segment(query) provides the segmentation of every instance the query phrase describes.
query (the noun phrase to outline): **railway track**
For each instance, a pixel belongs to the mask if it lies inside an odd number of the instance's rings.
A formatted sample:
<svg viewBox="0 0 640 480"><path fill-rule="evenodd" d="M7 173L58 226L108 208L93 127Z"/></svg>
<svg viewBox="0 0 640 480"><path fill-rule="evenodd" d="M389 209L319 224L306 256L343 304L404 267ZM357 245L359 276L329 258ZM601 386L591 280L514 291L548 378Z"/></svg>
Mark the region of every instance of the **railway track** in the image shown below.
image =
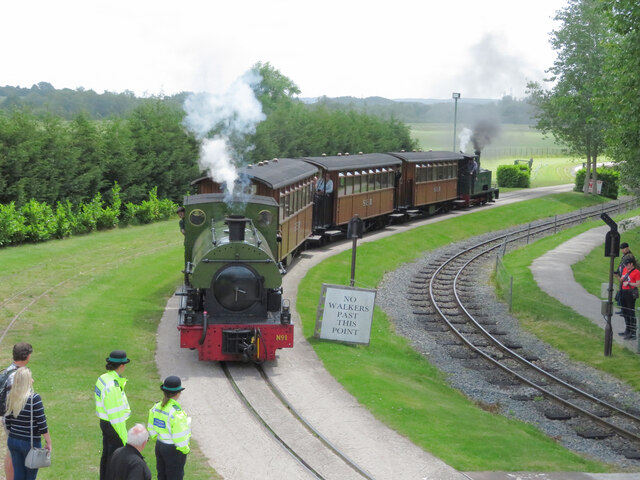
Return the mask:
<svg viewBox="0 0 640 480"><path fill-rule="evenodd" d="M265 370L258 365L227 364L221 361L220 366L231 386L240 400L267 434L292 458L305 470L309 477L320 480L336 478L360 480L364 479L373 480L371 475L347 456L341 449L323 436L321 432L301 415L271 380Z"/></svg>
<svg viewBox="0 0 640 480"><path fill-rule="evenodd" d="M511 244L527 242L533 237L551 234L561 228L603 213L607 209L599 209L529 226L507 234L499 234L441 260L438 264L423 269L414 276L409 292L409 300L415 309L414 313L424 320L425 327L433 331L451 332L455 338L450 344L450 356L462 360L472 368L484 372L487 378L507 395L524 385L536 392L528 400L537 400L535 407L542 409L547 418L568 422L578 436L605 442L611 450L633 461L640 461L640 410L617 404L612 398L602 398L604 393L590 391L588 386L575 384L571 379L564 378L564 373L545 366L545 361L522 350L522 345L509 337L508 332L500 331L493 320L478 309L468 303L470 290L474 284L472 266L492 253Z"/></svg>

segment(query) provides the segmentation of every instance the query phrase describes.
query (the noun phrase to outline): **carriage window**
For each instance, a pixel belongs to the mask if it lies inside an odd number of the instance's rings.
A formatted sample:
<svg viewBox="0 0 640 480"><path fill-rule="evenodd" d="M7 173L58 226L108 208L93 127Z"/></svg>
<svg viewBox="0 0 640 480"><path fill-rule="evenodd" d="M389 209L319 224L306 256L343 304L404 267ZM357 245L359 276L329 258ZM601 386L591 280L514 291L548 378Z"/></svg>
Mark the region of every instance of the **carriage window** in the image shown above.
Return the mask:
<svg viewBox="0 0 640 480"><path fill-rule="evenodd" d="M280 222L282 222L284 220L285 216L285 203L284 196L282 192L280 192L280 203L279 214Z"/></svg>
<svg viewBox="0 0 640 480"><path fill-rule="evenodd" d="M339 183L338 196L344 196L345 194L345 190L346 180L343 173L340 173L339 176Z"/></svg>
<svg viewBox="0 0 640 480"><path fill-rule="evenodd" d="M382 174L378 171L376 171L375 178L375 188L377 189L381 189L382 185L381 184L381 178Z"/></svg>
<svg viewBox="0 0 640 480"><path fill-rule="evenodd" d="M346 179L346 189L345 194L349 195L353 194L354 188L354 177L349 175Z"/></svg>
<svg viewBox="0 0 640 480"><path fill-rule="evenodd" d="M375 173L371 172L370 172L368 176L368 182L369 186L368 187L369 191L371 191L375 190Z"/></svg>
<svg viewBox="0 0 640 480"><path fill-rule="evenodd" d="M454 163L452 169L453 169L452 172L453 178L457 178L458 174L458 164L456 163Z"/></svg>
<svg viewBox="0 0 640 480"><path fill-rule="evenodd" d="M291 214L291 207L290 203L291 199L291 195L290 192L286 192L285 195L285 218L288 218Z"/></svg>
<svg viewBox="0 0 640 480"><path fill-rule="evenodd" d="M361 177L362 176L358 175L354 177L354 184L353 193L360 193L361 191Z"/></svg>

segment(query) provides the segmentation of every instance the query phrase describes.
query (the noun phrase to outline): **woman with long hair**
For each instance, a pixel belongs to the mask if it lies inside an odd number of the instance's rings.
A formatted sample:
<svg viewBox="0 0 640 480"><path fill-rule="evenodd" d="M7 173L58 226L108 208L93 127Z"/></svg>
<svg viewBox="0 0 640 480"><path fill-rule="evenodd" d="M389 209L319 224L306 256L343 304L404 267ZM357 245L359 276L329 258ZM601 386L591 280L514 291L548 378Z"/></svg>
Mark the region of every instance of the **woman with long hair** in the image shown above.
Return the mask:
<svg viewBox="0 0 640 480"><path fill-rule="evenodd" d="M45 448L51 452L51 442L42 401L40 395L34 392L32 386L33 381L31 371L28 367L21 367L15 373L12 387L8 395L7 408L5 416L5 423L8 433L7 445L11 456L14 469L14 480L32 480L37 477L38 469L30 469L25 466L25 459L31 447L32 441L34 447L41 447L41 436L45 437Z"/></svg>

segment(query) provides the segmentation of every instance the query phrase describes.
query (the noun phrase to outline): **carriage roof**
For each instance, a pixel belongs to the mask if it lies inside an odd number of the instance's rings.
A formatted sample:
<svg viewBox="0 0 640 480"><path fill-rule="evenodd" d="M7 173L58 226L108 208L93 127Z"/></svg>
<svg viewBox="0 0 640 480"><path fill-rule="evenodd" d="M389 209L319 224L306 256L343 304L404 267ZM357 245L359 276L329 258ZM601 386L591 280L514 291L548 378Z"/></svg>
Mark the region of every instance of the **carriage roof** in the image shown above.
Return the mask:
<svg viewBox="0 0 640 480"><path fill-rule="evenodd" d="M277 189L297 182L313 176L317 171L316 167L300 160L289 158L282 158L262 162L244 167L240 171L240 175L245 175L262 183L273 189Z"/></svg>
<svg viewBox="0 0 640 480"><path fill-rule="evenodd" d="M317 167L297 159L285 158L281 158L245 166L238 169L239 175L247 177L265 185L269 188L276 190L313 176L317 171ZM210 177L201 177L190 183L193 185L198 184Z"/></svg>
<svg viewBox="0 0 640 480"><path fill-rule="evenodd" d="M447 151L414 151L410 152L391 152L392 155L409 163L432 162L458 160L462 160L466 158L465 154Z"/></svg>
<svg viewBox="0 0 640 480"><path fill-rule="evenodd" d="M391 155L383 153L373 153L369 154L362 154L314 157L303 157L304 160L321 168L328 171L341 171L355 169L377 167L401 165L401 160Z"/></svg>

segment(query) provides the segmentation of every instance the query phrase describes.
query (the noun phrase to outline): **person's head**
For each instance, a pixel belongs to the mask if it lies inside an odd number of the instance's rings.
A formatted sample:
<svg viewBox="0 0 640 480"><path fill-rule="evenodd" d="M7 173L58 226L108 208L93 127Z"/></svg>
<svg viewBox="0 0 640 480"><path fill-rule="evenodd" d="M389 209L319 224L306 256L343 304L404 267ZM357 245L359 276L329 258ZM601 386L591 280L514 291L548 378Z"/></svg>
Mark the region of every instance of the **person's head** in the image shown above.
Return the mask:
<svg viewBox="0 0 640 480"><path fill-rule="evenodd" d="M12 385L8 395L7 404L7 415L12 415L16 418L23 409L28 399L33 391L32 386L33 380L31 370L27 367L22 367L17 369L14 375Z"/></svg>
<svg viewBox="0 0 640 480"><path fill-rule="evenodd" d="M185 214L185 208L182 206L178 208L176 212L177 213L179 217L184 218Z"/></svg>
<svg viewBox="0 0 640 480"><path fill-rule="evenodd" d="M620 244L620 247L623 253L626 254L630 252L629 244L625 242L624 242Z"/></svg>
<svg viewBox="0 0 640 480"><path fill-rule="evenodd" d="M106 368L109 372L114 370L120 373L125 369L126 364L130 362L125 351L121 350L112 351L106 359Z"/></svg>
<svg viewBox="0 0 640 480"><path fill-rule="evenodd" d="M14 362L25 362L25 364L28 362L33 351L32 345L28 343L24 342L20 342L15 344L13 348L13 358Z"/></svg>
<svg viewBox="0 0 640 480"><path fill-rule="evenodd" d="M635 267L636 265L636 261L634 256L633 255L629 255L628 258L625 259L625 266L628 268Z"/></svg>
<svg viewBox="0 0 640 480"><path fill-rule="evenodd" d="M176 399L180 396L180 394L185 388L181 384L181 379L176 376L168 376L164 381L160 388L163 391L164 397L162 404L162 406L166 405L169 399L173 398Z"/></svg>
<svg viewBox="0 0 640 480"><path fill-rule="evenodd" d="M149 434L147 430L144 425L138 423L128 430L127 435L127 443L136 448L137 450L142 451L146 445L149 438Z"/></svg>

